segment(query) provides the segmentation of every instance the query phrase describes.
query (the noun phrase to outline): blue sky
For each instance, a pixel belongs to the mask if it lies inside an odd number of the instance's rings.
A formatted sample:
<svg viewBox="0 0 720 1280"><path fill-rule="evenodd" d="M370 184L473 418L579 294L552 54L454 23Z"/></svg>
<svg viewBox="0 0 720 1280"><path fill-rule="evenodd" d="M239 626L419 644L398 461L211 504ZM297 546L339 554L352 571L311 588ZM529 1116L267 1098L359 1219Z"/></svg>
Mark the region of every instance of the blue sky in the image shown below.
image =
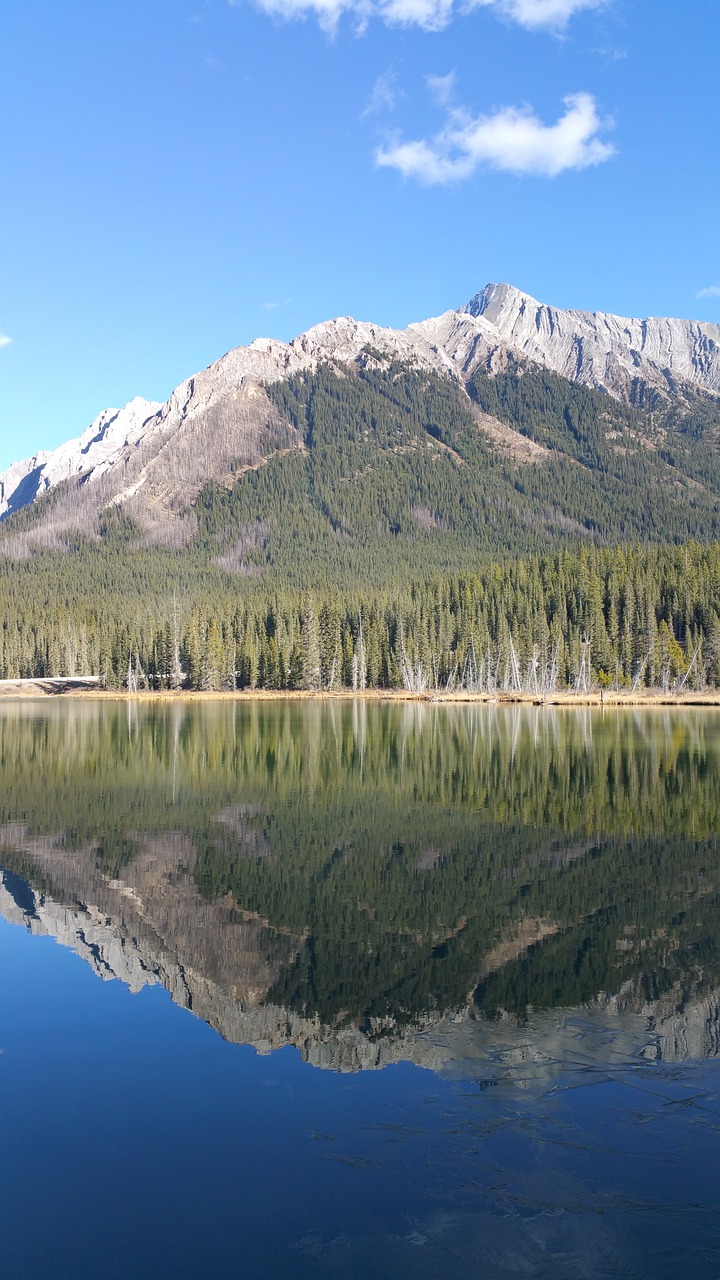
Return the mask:
<svg viewBox="0 0 720 1280"><path fill-rule="evenodd" d="M720 2L713 0L412 0L17 0L5 0L0 61L0 244L0 467L80 433L101 409L140 395L163 401L178 382L232 347L260 335L289 339L315 322L343 313L397 327L463 303L488 281L507 281L552 304L636 315L673 314L720 322Z"/></svg>

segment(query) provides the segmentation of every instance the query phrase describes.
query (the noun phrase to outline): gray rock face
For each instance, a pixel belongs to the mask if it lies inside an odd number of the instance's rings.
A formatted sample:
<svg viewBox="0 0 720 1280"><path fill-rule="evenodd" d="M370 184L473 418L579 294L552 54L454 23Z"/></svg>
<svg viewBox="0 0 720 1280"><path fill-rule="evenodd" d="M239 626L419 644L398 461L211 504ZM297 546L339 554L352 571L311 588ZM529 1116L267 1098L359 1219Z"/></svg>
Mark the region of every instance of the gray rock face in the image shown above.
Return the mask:
<svg viewBox="0 0 720 1280"><path fill-rule="evenodd" d="M611 315L560 310L541 303L511 286L493 283L474 296L467 305L398 331L344 317L321 323L287 344L261 338L230 351L214 364L180 384L163 406L137 398L120 410L104 410L80 437L55 450L12 465L0 478L0 520L73 477L83 479L88 492L74 491L66 509L59 503L45 539L60 538L66 527L95 531L99 512L112 504L123 507L157 541L174 522L173 538L182 544L175 517L191 505L206 479L227 482L281 448L302 448L302 442L277 415L262 386L330 361L346 365L375 353L464 381L481 365L493 373L522 358L621 399L638 402L649 395L667 400L687 387L720 396L720 326L676 319L626 319ZM190 519L183 534L187 541L194 531Z"/></svg>
<svg viewBox="0 0 720 1280"><path fill-rule="evenodd" d="M570 379L626 399L641 384L664 394L674 394L683 381L710 393L720 393L720 325L668 318L629 319L609 314L561 310L544 304L506 284L493 284L480 291L461 311L492 326L498 340L514 351Z"/></svg>
<svg viewBox="0 0 720 1280"><path fill-rule="evenodd" d="M52 452L39 452L31 458L13 464L0 478L0 516L9 514L28 504L51 488L70 477L89 473L98 478L110 468L126 450L137 444L150 428L149 424L162 406L137 397L119 410L105 409L77 439L71 440Z"/></svg>
<svg viewBox="0 0 720 1280"><path fill-rule="evenodd" d="M282 421L264 391L262 384L283 379L327 361L351 364L366 347L392 358L412 361L419 368L447 370L448 360L416 338L343 317L317 326L288 344L262 338L230 352L202 372L179 384L164 406L136 400L120 411L107 410L75 441L11 466L0 478L0 520L73 477L83 483L57 499L42 535L43 546L61 544L64 531L81 528L87 535L98 532L100 512L111 506L121 507L155 540L182 546L194 533L192 515L180 522L208 479L231 484L243 470L260 465L265 458L282 449L302 449L301 437ZM20 538L17 547L5 545L8 554L27 555L26 539Z"/></svg>

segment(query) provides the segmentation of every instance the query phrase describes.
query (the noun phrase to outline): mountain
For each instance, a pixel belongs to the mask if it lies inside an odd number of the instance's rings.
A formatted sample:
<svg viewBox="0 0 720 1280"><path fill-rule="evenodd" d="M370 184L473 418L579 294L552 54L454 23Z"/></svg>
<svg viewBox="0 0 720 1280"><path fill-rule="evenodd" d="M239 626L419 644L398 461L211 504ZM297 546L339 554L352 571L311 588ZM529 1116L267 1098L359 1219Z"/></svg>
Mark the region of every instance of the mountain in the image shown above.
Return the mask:
<svg viewBox="0 0 720 1280"><path fill-rule="evenodd" d="M673 397L682 391L683 384L713 393L720 393L720 325L666 318L629 319L607 314L563 310L542 304L514 288L502 285L489 285L462 310L492 326L501 344L569 379L637 404L654 392L656 397Z"/></svg>
<svg viewBox="0 0 720 1280"><path fill-rule="evenodd" d="M535 685L538 654L554 680L584 688L596 678L670 688L720 683L720 363L720 328L683 321L638 321L558 311L502 284L485 288L464 308L396 331L342 317L317 326L288 344L259 338L182 383L162 406L138 399L118 411L106 410L75 442L12 467L0 480L5 513L0 526L0 675L5 678L94 675L113 687L133 687L133 664L158 686L306 688L426 686L462 682L471 670L475 691Z"/></svg>
<svg viewBox="0 0 720 1280"><path fill-rule="evenodd" d="M77 440L14 465L0 477L0 516L11 514L71 476L95 483L112 470L112 480L102 489L102 499L137 508L134 500L141 490L147 505L188 505L205 481L254 464L278 447L300 443L290 434L285 439L262 392L263 384L286 378L327 361L350 365L368 345L422 369L446 369L446 363L422 340L347 318L320 324L288 344L258 338L248 346L234 349L203 371L185 380L162 406L138 398L120 410L105 410ZM211 451L203 450L203 439L211 436Z"/></svg>
<svg viewBox="0 0 720 1280"><path fill-rule="evenodd" d="M22 508L64 480L89 473L99 476L117 461L123 450L139 443L143 437L146 423L162 406L137 397L119 410L109 408L100 413L79 438L69 441L52 452L41 451L29 459L14 463L0 478L0 514L7 515Z"/></svg>
<svg viewBox="0 0 720 1280"><path fill-rule="evenodd" d="M193 537L192 520L181 537L177 529L180 514L188 511L208 479L231 485L241 473L283 450L302 450L303 440L287 421L278 417L264 390L267 385L314 372L323 365L352 368L358 364L399 362L418 373L430 373L471 390L473 377L543 368L573 383L604 392L624 404L658 412L674 408L685 414L699 403L720 415L720 326L673 319L632 320L610 315L559 310L541 303L509 285L489 284L465 306L398 331L342 318L317 325L288 344L262 338L230 352L180 385L163 406L137 398L120 410L104 410L77 440L13 465L0 478L0 516L8 517L69 480L76 486L68 510L57 510L38 543L59 546L68 528L97 533L101 510L118 506L158 541L168 541L168 526L175 526L171 540L178 544ZM544 456L524 443L533 434L522 424L488 414L476 420L483 435L517 460L536 461ZM88 484L92 490L77 501L77 488Z"/></svg>

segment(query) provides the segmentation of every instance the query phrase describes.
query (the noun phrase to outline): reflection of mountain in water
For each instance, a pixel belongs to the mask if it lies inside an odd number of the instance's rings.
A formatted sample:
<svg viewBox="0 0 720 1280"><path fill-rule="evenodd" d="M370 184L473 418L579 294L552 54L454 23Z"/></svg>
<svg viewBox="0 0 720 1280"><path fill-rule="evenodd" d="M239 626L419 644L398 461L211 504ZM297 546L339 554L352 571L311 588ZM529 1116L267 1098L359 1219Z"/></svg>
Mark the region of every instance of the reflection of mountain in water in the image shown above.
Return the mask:
<svg viewBox="0 0 720 1280"><path fill-rule="evenodd" d="M177 871L179 853L187 866L187 850L181 838L172 838L148 848L134 866L130 883L84 874L81 861L53 868L69 894L75 884L75 906L63 905L6 871L0 886L0 913L8 921L26 926L32 934L52 937L81 956L102 979L120 978L134 993L158 982L167 989L175 1003L194 1012L229 1041L252 1044L261 1054L291 1043L314 1065L341 1071L378 1068L403 1059L435 1070L468 1067L479 1059L511 1072L543 1077L567 1059L572 1041L574 1056L583 1051L591 1061L595 1048L605 1055L611 1031L618 1061L639 1053L671 1061L719 1056L720 1048L720 998L715 994L693 999L692 989L677 987L655 1002L647 1001L634 983L613 997L600 996L586 1009L535 1018L533 1028L509 1016L488 1020L479 1015L472 1002L450 1013L426 1015L402 1030L387 1020L383 1026L330 1027L263 1000L274 977L301 940L278 936L261 921L246 917L226 900L209 906ZM52 851L33 850L39 866L52 859ZM482 960L480 969L498 961L497 953ZM543 932L530 928L525 936Z"/></svg>
<svg viewBox="0 0 720 1280"><path fill-rule="evenodd" d="M498 1068L546 1073L580 1036L586 1054L612 1034L617 1051L675 1059L718 1055L720 970L717 888L720 717L710 712L599 717L530 709L267 704L133 709L93 705L12 710L0 717L3 769L1 914L74 948L103 977L120 977L133 991L155 982L229 1039L266 1051L290 1042L315 1064L347 1071L407 1059L436 1069L478 1059Z"/></svg>
<svg viewBox="0 0 720 1280"><path fill-rule="evenodd" d="M447 1056L421 1035L415 1051L387 1034L392 1027L382 1027L383 1036L354 1027L323 1026L318 1018L305 1018L264 1000L273 982L303 940L279 934L264 922L238 910L230 899L208 904L187 877L178 872L179 865L193 865L182 837L170 837L145 849L125 881L109 880L87 870L93 861L54 859L52 851L26 845L26 852L43 868L51 863L53 875L74 904L66 905L8 872L1 873L0 913L7 921L26 926L31 933L52 937L81 956L102 979L120 978L134 993L148 985L163 984L176 1004L193 1011L229 1041L252 1044L261 1054L291 1043L314 1065L345 1071L377 1068L407 1057L429 1067L440 1067Z"/></svg>

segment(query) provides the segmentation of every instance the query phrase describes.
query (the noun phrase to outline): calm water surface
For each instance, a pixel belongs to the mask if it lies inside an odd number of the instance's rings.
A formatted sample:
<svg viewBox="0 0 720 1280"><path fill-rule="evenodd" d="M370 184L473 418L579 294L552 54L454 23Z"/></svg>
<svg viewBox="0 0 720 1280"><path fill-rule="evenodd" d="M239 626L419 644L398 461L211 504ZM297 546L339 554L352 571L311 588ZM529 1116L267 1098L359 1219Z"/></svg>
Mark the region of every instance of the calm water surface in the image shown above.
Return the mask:
<svg viewBox="0 0 720 1280"><path fill-rule="evenodd" d="M710 710L632 712L348 703L132 704L42 702L0 703L0 1202L3 1278L171 1280L241 1277L568 1277L720 1277L720 714Z"/></svg>

